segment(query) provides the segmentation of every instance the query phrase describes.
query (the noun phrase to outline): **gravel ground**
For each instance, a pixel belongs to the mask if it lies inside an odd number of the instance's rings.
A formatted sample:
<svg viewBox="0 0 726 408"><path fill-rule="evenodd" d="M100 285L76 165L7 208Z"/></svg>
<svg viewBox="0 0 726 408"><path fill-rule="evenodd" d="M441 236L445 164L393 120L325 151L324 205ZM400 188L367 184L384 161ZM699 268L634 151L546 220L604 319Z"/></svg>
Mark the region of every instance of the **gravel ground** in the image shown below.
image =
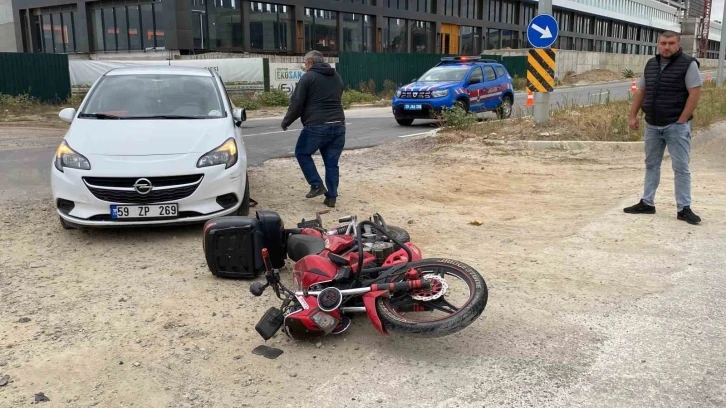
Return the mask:
<svg viewBox="0 0 726 408"><path fill-rule="evenodd" d="M665 161L655 216L624 215L621 208L636 202L643 182L643 154L611 148L535 151L472 141L451 145L411 139L371 149L346 152L342 160L341 198L327 220L350 213L366 216L379 211L389 223L407 228L426 255L461 259L481 272L490 288L489 303L481 319L455 335L430 341L378 335L365 318L356 319L348 333L316 343L290 341L281 333L266 343L285 352L274 361L251 353L262 341L253 326L266 309L277 304L273 295L256 298L248 293L249 281L214 279L203 260L200 227L115 230L61 230L47 188L29 188L24 194L0 199L0 407L16 407L39 401L47 407L261 407L480 407L484 406L589 407L714 407L726 405L726 303L725 252L726 135L695 148L692 160L694 209L705 221L696 227L676 220L670 164ZM277 210L289 226L323 208L320 200L304 200L306 189L295 160L280 159L251 170L252 194L261 209ZM47 131L29 129L27 147L48 143ZM24 141L12 140L15 149Z"/></svg>

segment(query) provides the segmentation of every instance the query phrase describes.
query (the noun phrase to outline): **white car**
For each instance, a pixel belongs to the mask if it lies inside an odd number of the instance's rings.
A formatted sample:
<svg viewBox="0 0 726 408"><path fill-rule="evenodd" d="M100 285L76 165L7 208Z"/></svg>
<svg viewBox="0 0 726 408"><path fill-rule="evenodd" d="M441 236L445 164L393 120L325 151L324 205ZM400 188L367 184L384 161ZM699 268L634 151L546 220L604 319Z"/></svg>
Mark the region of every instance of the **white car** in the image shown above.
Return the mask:
<svg viewBox="0 0 726 408"><path fill-rule="evenodd" d="M246 116L244 109L236 108L230 101L220 76L211 69L163 66L143 67L127 67L111 70L94 83L78 110L68 108L61 111L58 117L71 124L53 159L51 171L52 196L63 227L98 226L151 225L203 222L211 218L228 215L249 215L249 185L247 175L247 158L240 127Z"/></svg>

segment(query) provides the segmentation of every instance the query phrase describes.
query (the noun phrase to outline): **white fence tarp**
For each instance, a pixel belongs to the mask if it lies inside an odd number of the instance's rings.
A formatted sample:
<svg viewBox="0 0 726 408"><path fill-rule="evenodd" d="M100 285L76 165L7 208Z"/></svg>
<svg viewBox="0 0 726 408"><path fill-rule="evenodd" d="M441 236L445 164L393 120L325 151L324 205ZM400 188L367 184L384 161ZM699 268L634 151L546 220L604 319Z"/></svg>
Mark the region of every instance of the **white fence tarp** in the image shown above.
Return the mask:
<svg viewBox="0 0 726 408"><path fill-rule="evenodd" d="M157 65L190 66L212 68L218 72L225 83L241 83L262 85L264 81L262 58L232 58L228 59L188 60L156 60L152 61L142 60L127 61L123 60L116 61L76 60L69 61L70 78L72 86L91 86L97 79L110 70L119 67L139 65Z"/></svg>
<svg viewBox="0 0 726 408"><path fill-rule="evenodd" d="M269 63L270 73L270 88L284 91L291 95L299 80L304 73L304 63ZM331 67L335 68L335 63L330 63Z"/></svg>

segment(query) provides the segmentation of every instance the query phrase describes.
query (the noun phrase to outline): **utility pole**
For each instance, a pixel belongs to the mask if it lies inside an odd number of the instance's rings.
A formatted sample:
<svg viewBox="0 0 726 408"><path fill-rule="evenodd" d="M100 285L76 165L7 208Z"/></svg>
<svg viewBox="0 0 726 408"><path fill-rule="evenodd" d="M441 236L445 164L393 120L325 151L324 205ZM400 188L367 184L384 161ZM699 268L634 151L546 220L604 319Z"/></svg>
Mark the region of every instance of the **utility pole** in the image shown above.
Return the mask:
<svg viewBox="0 0 726 408"><path fill-rule="evenodd" d="M726 4L724 4L723 16L722 21L721 36L719 50L719 55L717 75L717 84L719 88L723 87L724 79L724 60L726 57Z"/></svg>
<svg viewBox="0 0 726 408"><path fill-rule="evenodd" d="M535 102L533 115L535 122L539 124L546 123L549 121L550 99L550 93L548 92L540 93L542 92L535 92ZM538 10L538 14L552 14L552 0L539 0Z"/></svg>

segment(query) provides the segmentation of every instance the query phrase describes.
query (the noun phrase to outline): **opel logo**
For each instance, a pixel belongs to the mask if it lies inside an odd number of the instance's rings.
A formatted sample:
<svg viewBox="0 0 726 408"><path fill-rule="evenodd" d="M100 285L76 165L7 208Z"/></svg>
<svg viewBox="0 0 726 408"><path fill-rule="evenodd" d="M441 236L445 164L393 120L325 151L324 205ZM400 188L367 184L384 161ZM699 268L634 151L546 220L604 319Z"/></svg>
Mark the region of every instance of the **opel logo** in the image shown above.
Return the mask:
<svg viewBox="0 0 726 408"><path fill-rule="evenodd" d="M142 178L137 180L133 186L136 192L142 195L145 195L151 192L153 188L152 184L149 179L144 178Z"/></svg>

